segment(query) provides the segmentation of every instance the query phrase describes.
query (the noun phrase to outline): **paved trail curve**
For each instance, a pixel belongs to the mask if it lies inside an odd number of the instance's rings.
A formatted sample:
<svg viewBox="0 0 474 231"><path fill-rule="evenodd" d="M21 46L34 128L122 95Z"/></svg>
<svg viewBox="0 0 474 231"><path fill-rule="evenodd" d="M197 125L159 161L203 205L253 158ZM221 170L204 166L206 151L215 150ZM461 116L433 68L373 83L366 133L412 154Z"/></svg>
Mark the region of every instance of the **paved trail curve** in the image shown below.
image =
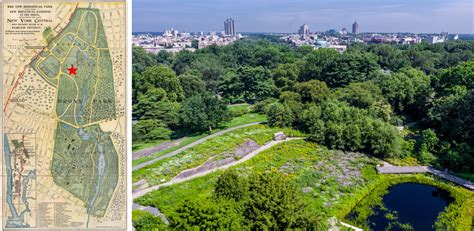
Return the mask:
<svg viewBox="0 0 474 231"><path fill-rule="evenodd" d="M261 152L270 148L278 144L289 141L294 140L305 139L303 138L288 138L284 140L271 141L250 153L237 161L215 168L186 177L177 179L175 177L168 182L150 187L137 191L133 193L133 200L155 190L157 190L163 187L191 180L195 178L204 176L219 170L223 170L228 168L242 163L250 159L255 156Z"/></svg>
<svg viewBox="0 0 474 231"><path fill-rule="evenodd" d="M223 130L210 135L202 138L194 142L187 145L167 154L137 165L132 167L132 171L134 171L145 167L153 164L163 159L165 159L176 155L186 150L204 142L209 139L219 136L224 134L238 129L255 125L261 124L263 122L253 122L255 123L251 123L237 126L229 128ZM155 148L153 147L154 148L149 148L151 149Z"/></svg>

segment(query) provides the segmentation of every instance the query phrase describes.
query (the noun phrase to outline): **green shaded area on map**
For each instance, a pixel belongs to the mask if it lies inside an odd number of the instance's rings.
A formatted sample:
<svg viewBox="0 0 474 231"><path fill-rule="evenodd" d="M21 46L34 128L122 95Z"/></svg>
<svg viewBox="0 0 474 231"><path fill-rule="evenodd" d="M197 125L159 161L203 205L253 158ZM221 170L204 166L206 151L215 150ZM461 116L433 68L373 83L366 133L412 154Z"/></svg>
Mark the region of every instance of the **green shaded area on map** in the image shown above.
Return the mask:
<svg viewBox="0 0 474 231"><path fill-rule="evenodd" d="M75 196L85 202L88 209L88 213L97 216L103 216L108 206L110 199L112 196L118 180L118 161L114 146L109 134L101 131L98 125L93 125L83 129L76 129L64 123L59 123L57 129L57 133L55 141L54 154L52 165L52 173L56 184L66 189Z"/></svg>
<svg viewBox="0 0 474 231"><path fill-rule="evenodd" d="M51 169L54 182L84 202L87 208L88 214L100 217L104 216L111 200L118 182L118 158L116 150L109 133L102 131L98 124L102 122L116 118L114 81L113 76L113 66L99 9L83 8L77 8L73 14L68 25L54 38L50 36L53 32L46 28L43 34L48 42L47 47L31 62L31 67L44 79L51 85L57 89L57 94L55 110L58 122L55 137L54 151ZM68 69L73 65L77 70L76 75L70 73Z"/></svg>
<svg viewBox="0 0 474 231"><path fill-rule="evenodd" d="M102 22L99 9L78 8L70 22L58 36L51 40L46 49L32 62L31 66L50 84L58 89L56 104L56 113L58 118L62 121L77 127L95 123L106 120L116 118L115 103L115 96L112 63ZM69 75L68 69L73 65L78 68L76 75Z"/></svg>

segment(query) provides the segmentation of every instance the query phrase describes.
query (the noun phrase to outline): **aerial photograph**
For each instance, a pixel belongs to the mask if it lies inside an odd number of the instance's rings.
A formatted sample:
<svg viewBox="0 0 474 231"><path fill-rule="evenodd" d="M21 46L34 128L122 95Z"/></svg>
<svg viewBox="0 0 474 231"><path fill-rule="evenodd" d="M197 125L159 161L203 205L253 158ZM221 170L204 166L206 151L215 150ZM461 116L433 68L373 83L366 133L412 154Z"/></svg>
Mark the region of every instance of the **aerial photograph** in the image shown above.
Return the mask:
<svg viewBox="0 0 474 231"><path fill-rule="evenodd" d="M132 12L132 161L132 223L135 230L391 230L474 230L474 2L470 0L358 0L241 0L237 1L223 0L134 0Z"/></svg>

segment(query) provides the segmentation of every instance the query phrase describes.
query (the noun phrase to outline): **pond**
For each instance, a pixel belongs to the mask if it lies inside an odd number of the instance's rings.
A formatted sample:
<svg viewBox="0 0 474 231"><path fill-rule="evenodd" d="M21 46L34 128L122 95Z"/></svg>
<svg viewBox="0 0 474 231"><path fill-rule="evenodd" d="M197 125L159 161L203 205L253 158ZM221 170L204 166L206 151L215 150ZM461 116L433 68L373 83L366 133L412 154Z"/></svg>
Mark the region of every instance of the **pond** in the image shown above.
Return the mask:
<svg viewBox="0 0 474 231"><path fill-rule="evenodd" d="M349 214L347 218L354 223L359 225L364 223L363 228L369 228L374 231L381 230L435 230L434 225L439 214L444 210L447 205L453 201L448 192L433 186L415 183L403 183L392 186L388 191L380 200L380 195L376 198L377 195L372 195L365 199L370 201L362 201L360 206L358 205L356 209Z"/></svg>

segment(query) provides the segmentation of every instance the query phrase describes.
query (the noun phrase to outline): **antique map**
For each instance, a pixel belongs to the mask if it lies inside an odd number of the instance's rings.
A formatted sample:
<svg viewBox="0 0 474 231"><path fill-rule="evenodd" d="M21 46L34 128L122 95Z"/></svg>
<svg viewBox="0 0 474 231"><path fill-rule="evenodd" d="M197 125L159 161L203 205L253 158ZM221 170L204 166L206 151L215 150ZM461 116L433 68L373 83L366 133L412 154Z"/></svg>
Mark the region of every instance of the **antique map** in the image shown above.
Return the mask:
<svg viewBox="0 0 474 231"><path fill-rule="evenodd" d="M94 229L125 230L127 222L126 94L126 4L122 2L77 2L31 1L22 3L3 1L1 10L2 44L2 115L1 138L2 150L0 169L2 173L1 201L2 229L32 229L49 230Z"/></svg>

